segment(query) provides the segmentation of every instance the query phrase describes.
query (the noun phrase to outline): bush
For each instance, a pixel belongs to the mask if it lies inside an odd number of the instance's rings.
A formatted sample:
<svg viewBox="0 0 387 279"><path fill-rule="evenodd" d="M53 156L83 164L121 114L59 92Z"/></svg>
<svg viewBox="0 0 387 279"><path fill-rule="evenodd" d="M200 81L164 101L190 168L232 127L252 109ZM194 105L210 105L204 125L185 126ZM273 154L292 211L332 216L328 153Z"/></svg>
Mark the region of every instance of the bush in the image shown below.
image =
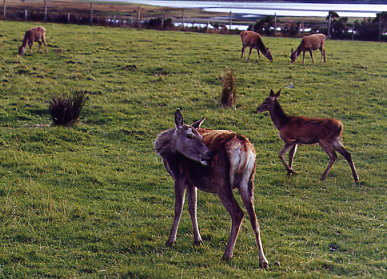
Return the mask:
<svg viewBox="0 0 387 279"><path fill-rule="evenodd" d="M72 96L64 96L56 97L58 96L53 96L49 104L49 112L52 118L53 124L54 125L68 126L72 126L80 119L80 114L88 99L85 92L77 92L72 94Z"/></svg>
<svg viewBox="0 0 387 279"><path fill-rule="evenodd" d="M235 106L236 98L236 80L234 71L230 69L228 69L224 75L222 77L222 86L221 101L221 105L224 107L233 107Z"/></svg>

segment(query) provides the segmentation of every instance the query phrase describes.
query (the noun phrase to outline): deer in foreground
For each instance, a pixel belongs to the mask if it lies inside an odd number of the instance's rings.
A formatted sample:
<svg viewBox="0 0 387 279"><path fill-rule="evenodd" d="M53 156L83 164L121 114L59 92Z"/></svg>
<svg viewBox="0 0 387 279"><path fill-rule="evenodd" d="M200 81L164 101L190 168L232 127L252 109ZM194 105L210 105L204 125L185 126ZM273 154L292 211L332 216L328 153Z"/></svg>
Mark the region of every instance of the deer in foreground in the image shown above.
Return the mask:
<svg viewBox="0 0 387 279"><path fill-rule="evenodd" d="M292 48L291 50L291 63L294 63L296 59L301 53L302 52L303 54L303 58L302 63L304 63L305 55L305 51L309 51L312 61L314 64L314 60L313 56L312 51L313 50L319 49L321 53L321 62L326 62L325 49L325 44L326 36L323 34L313 34L308 36L304 36L300 44L294 52Z"/></svg>
<svg viewBox="0 0 387 279"><path fill-rule="evenodd" d="M27 45L29 46L31 54L32 52L32 47L34 42L38 42L39 46L38 50L40 53L40 49L42 44L43 43L45 47L45 52L48 53L46 41L45 36L46 30L43 26L38 26L26 31L24 37L22 44L19 48L19 55L24 55Z"/></svg>
<svg viewBox="0 0 387 279"><path fill-rule="evenodd" d="M258 56L260 59L260 51L271 61L273 61L273 59L270 51L269 48L266 48L262 40L262 39L261 35L255 32L251 31L242 31L240 34L241 39L242 43L241 58L242 59L244 54L245 48L248 47L250 48L247 60L248 62L253 48L257 50Z"/></svg>
<svg viewBox="0 0 387 279"><path fill-rule="evenodd" d="M350 154L343 146L340 140L341 134L343 130L343 125L340 120L325 118L313 118L301 116L288 116L284 111L278 101L281 89L275 94L272 89L270 94L257 109L257 112L269 111L272 120L275 126L279 131L280 138L285 142L285 146L279 151L279 156L289 175L293 174L297 174L292 168L292 164L297 148L297 144L314 144L318 143L328 155L330 160L326 169L319 180L324 181L337 157L336 151L340 153L347 161L352 171L353 179L357 182L359 178ZM284 158L284 154L289 151L289 165Z"/></svg>
<svg viewBox="0 0 387 279"><path fill-rule="evenodd" d="M204 118L189 125L185 125L179 109L175 113L175 128L169 129L159 134L155 142L155 150L161 157L168 172L174 180L175 196L175 214L173 224L166 245L171 247L175 242L179 223L183 208L185 194L186 190L188 194L188 206L193 228L194 244L199 245L203 242L199 232L197 218L197 188L206 192L217 194L230 215L232 220L231 231L226 249L223 256L224 260L232 259L233 251L244 215L233 194L233 189L237 188L249 215L251 225L255 234L260 266L266 269L268 265L263 249L260 234L260 230L254 207L254 182L256 153L252 144L246 137L227 130L211 130L200 128Z"/></svg>

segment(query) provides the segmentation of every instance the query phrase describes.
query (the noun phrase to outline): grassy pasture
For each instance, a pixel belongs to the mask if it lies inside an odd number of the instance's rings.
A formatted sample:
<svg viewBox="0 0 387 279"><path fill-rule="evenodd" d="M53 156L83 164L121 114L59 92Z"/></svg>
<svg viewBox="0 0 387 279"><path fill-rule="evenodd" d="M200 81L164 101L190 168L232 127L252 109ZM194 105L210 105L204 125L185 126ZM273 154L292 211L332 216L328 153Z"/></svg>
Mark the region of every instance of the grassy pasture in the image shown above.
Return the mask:
<svg viewBox="0 0 387 279"><path fill-rule="evenodd" d="M386 124L387 45L373 42L327 41L327 64L319 64L320 53L315 53L316 64L311 64L309 56L303 66L300 58L291 66L289 62L290 48L298 45L300 39L264 38L274 57L273 64L263 57L258 61L255 51L249 64L240 60L240 40L238 36L217 35L51 24L46 24L50 54L16 55L24 31L36 24L0 21L0 216L0 278L358 278L384 278L386 270L385 233L386 205L386 152L385 146ZM247 219L243 223L232 262L220 262L229 234L230 218L216 196L199 192L198 217L204 244L193 248L191 226L187 209L183 213L176 247L165 247L173 215L174 195L171 179L153 150L153 141L159 132L174 125L173 112L179 106L188 123L206 116L205 128L232 129L249 137L257 149L256 210L261 225L264 248L270 264L269 271L259 270L254 237ZM252 113L273 87L274 91L283 88L281 103L289 114L339 118L345 123L344 143L353 156L361 181L355 186L347 161L339 157L325 182L318 181L328 162L328 156L318 146L301 146L296 156L294 168L300 171L300 175L288 178L277 155L282 143L268 115ZM47 108L51 96L86 90L90 98L79 125L73 128L36 128L31 125L51 123ZM235 71L237 83L237 109L222 109L219 104L221 77L227 67Z"/></svg>

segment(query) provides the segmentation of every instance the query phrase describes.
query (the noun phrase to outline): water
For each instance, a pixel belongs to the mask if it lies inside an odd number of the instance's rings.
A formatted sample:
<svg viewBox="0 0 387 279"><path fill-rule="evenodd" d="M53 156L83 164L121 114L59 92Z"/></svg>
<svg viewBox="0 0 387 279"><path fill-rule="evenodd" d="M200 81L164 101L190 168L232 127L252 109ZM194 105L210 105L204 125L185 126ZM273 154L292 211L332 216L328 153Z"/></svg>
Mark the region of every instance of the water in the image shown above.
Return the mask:
<svg viewBox="0 0 387 279"><path fill-rule="evenodd" d="M123 2L143 4L156 6L178 8L199 8L209 12L216 12L229 13L230 11L234 14L238 14L246 18L262 15L293 16L326 17L331 10L336 11L340 17L376 17L376 13L387 11L387 5L375 4L353 4L303 3L283 3L261 2L234 2L190 1L175 1L153 0L117 0Z"/></svg>

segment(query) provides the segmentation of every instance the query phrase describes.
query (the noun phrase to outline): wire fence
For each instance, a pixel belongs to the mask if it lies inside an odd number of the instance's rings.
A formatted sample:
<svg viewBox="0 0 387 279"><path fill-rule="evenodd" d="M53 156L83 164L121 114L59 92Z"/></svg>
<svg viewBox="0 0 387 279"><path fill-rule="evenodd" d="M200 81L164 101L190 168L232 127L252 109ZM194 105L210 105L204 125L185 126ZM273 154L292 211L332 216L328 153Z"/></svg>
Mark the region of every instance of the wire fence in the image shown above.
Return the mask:
<svg viewBox="0 0 387 279"><path fill-rule="evenodd" d="M250 29L268 36L278 36L299 37L307 34L319 32L330 35L331 31L335 31L331 38L338 39L351 39L387 41L387 36L383 34L385 27L384 21L380 21L375 24L369 20L358 24L356 29L354 24L349 24L341 30L333 30L329 22L299 22L292 21L282 22L274 16L271 20L260 25L256 22L238 21L231 13L227 16L218 17L215 21L211 18L193 18L185 17L184 9L167 10L163 9L151 10L132 5L102 2L77 2L58 0L42 0L42 2L24 2L27 0L3 0L2 19L16 21L36 21L72 24L83 24L109 26L143 28L163 30L178 30L213 33L236 34L243 30Z"/></svg>

